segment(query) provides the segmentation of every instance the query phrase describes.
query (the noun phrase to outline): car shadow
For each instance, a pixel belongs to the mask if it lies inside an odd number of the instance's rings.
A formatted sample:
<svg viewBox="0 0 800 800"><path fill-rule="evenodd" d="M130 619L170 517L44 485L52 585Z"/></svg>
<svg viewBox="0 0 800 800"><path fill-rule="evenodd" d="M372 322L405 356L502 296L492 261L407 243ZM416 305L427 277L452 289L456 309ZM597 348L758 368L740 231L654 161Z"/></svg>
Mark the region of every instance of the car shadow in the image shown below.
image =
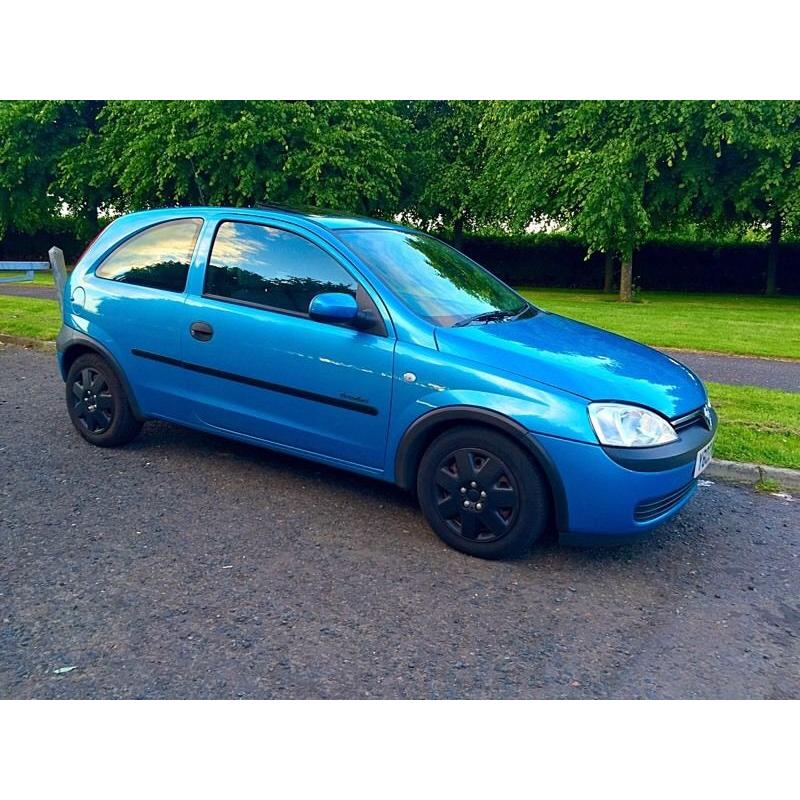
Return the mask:
<svg viewBox="0 0 800 800"><path fill-rule="evenodd" d="M382 502L392 502L407 508L418 508L412 494L390 483L329 465L320 463L272 449L242 442L222 436L162 421L147 421L140 436L129 445L128 449L150 449L153 445L190 448L203 457L212 454L221 457L234 457L244 463L282 471L302 479L321 480L344 491L369 492Z"/></svg>
<svg viewBox="0 0 800 800"><path fill-rule="evenodd" d="M241 463L261 468L278 470L297 479L299 484L305 480L317 482L338 492L352 492L362 497L367 493L378 503L413 512L418 518L421 526L428 528L413 494L387 482L267 448L162 421L148 421L139 437L125 449L146 451L154 447L190 450L200 459L212 455L219 458L235 458ZM671 538L668 525L636 542L579 546L561 543L552 524L528 554L505 559L498 563L516 563L553 557L585 565L594 563L599 566L607 562L630 561L634 566L639 558L652 556L653 550L660 550L669 545ZM440 542L431 531L431 544Z"/></svg>

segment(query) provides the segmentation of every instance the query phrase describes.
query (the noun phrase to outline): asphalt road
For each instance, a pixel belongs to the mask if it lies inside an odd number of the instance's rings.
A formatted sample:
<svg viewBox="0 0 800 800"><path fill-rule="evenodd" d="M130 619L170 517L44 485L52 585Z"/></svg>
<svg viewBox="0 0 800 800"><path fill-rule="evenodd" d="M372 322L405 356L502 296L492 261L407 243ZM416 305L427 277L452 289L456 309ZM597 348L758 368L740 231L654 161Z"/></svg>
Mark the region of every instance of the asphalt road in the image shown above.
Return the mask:
<svg viewBox="0 0 800 800"><path fill-rule="evenodd" d="M72 430L63 407L62 388L50 355L5 347L0 358L0 698L560 698L800 698L800 503L722 485L706 485L678 518L646 542L617 549L585 551L544 542L525 560L487 563L449 550L431 533L411 499L390 486L169 425L150 422L137 442L121 450L92 449Z"/></svg>
<svg viewBox="0 0 800 800"><path fill-rule="evenodd" d="M731 356L676 350L662 349L667 353L693 370L702 380L734 385L756 386L792 392L800 392L800 361L794 361L751 357Z"/></svg>

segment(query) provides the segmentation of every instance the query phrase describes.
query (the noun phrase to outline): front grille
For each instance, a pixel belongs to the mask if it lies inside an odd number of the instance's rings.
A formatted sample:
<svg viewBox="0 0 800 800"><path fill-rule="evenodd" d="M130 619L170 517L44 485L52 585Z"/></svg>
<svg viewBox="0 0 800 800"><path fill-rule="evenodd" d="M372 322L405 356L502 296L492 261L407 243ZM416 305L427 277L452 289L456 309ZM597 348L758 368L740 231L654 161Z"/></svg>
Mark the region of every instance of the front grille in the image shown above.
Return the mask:
<svg viewBox="0 0 800 800"><path fill-rule="evenodd" d="M634 511L634 519L639 522L645 522L657 518L671 509L687 496L692 490L695 484L694 479L684 486L668 494L658 498L642 502L637 505Z"/></svg>
<svg viewBox="0 0 800 800"><path fill-rule="evenodd" d="M704 411L704 407L701 407L683 416L671 420L672 427L673 427L677 433L699 422L705 426Z"/></svg>

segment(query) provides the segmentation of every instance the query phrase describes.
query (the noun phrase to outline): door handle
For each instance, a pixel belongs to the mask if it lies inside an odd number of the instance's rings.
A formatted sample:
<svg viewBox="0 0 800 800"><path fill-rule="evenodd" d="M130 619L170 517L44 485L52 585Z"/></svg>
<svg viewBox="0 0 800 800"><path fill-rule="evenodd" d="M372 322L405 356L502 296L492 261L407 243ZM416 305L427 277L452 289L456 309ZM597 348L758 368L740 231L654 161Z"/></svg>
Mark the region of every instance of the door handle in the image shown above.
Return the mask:
<svg viewBox="0 0 800 800"><path fill-rule="evenodd" d="M209 341L213 335L213 329L211 325L205 322L197 321L190 324L190 332L193 337L199 341Z"/></svg>

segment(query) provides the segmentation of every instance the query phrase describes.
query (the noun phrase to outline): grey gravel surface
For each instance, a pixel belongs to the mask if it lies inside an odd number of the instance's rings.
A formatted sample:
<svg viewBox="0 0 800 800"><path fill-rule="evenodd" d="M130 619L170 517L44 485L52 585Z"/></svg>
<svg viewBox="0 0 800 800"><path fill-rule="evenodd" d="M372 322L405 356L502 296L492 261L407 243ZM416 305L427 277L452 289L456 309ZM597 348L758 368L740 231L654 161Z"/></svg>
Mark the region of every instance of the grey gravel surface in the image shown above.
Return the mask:
<svg viewBox="0 0 800 800"><path fill-rule="evenodd" d="M409 496L387 485L161 423L149 423L138 441L120 450L92 449L70 428L51 356L5 346L0 357L0 697L27 698L795 698L800 696L800 503L718 484L703 487L687 510L648 541L614 550L576 550L545 541L526 560L483 562L447 549L430 531Z"/></svg>
<svg viewBox="0 0 800 800"><path fill-rule="evenodd" d="M665 349L661 350L691 368L702 380L734 385L745 385L776 389L792 392L800 392L800 361L788 361L772 359L717 355Z"/></svg>

